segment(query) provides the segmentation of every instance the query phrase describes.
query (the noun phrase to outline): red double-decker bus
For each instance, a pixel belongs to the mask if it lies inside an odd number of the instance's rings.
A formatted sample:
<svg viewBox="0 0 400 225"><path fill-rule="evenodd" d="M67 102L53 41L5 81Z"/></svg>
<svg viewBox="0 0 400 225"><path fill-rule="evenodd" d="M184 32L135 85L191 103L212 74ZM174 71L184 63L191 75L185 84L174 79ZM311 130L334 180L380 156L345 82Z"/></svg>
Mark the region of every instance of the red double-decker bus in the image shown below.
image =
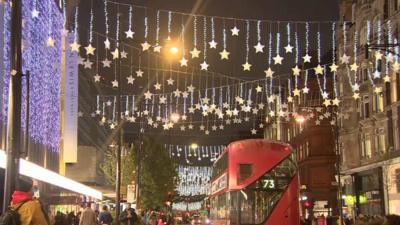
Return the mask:
<svg viewBox="0 0 400 225"><path fill-rule="evenodd" d="M219 224L242 225L246 224L285 225L300 225L299 212L299 182L296 164L291 147L287 144L261 139L252 139L248 140L238 141L230 144L225 151L214 164L213 171L213 176L210 194L210 204L211 206L210 217L212 224Z"/></svg>

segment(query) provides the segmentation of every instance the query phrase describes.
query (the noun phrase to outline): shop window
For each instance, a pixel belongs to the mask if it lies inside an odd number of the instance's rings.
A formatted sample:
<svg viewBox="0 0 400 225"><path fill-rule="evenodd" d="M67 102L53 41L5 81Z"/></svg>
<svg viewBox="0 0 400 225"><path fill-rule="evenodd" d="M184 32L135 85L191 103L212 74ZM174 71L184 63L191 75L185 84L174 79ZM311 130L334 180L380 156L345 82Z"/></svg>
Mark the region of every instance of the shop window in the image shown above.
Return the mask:
<svg viewBox="0 0 400 225"><path fill-rule="evenodd" d="M384 130L383 128L378 128L380 129L376 129L375 142L375 151L380 154L386 152L386 139L385 135Z"/></svg>
<svg viewBox="0 0 400 225"><path fill-rule="evenodd" d="M371 158L372 154L372 148L371 144L370 135L368 134L363 134L361 137L361 154L362 158L366 159Z"/></svg>
<svg viewBox="0 0 400 225"><path fill-rule="evenodd" d="M364 96L363 96L361 104L361 110L360 108L361 117L362 119L366 119L370 117L370 108L369 110L370 105L369 101L369 97L370 96L366 95Z"/></svg>
<svg viewBox="0 0 400 225"><path fill-rule="evenodd" d="M383 94L381 93L377 94L375 94L374 97L374 111L377 112L383 112L384 105L383 102Z"/></svg>

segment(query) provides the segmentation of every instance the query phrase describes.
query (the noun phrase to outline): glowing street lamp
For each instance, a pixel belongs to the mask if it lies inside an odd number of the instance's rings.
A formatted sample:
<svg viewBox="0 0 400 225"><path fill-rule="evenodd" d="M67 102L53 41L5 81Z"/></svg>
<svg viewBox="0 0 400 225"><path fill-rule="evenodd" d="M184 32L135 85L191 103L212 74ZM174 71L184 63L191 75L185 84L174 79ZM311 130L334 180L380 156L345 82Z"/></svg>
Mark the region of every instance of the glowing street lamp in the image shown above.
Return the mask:
<svg viewBox="0 0 400 225"><path fill-rule="evenodd" d="M297 115L299 116L296 116L295 120L297 123L302 124L305 122L305 117L301 115Z"/></svg>
<svg viewBox="0 0 400 225"><path fill-rule="evenodd" d="M190 147L193 149L197 149L198 147L199 146L195 143L192 143Z"/></svg>
<svg viewBox="0 0 400 225"><path fill-rule="evenodd" d="M176 55L179 51L179 49L175 46L171 46L173 47L170 47L169 51L172 55Z"/></svg>

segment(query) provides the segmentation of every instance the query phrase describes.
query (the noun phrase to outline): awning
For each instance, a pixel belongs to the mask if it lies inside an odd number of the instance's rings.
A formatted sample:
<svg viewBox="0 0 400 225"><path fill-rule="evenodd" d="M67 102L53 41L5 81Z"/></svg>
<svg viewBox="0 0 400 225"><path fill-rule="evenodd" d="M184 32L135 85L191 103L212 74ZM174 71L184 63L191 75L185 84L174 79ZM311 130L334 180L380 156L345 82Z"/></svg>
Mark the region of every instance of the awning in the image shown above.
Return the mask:
<svg viewBox="0 0 400 225"><path fill-rule="evenodd" d="M102 192L65 177L58 174L54 172L37 165L24 159L20 159L20 174L40 181L48 183L55 186L74 192L100 200L103 198ZM0 168L6 168L6 155L4 150L0 150Z"/></svg>

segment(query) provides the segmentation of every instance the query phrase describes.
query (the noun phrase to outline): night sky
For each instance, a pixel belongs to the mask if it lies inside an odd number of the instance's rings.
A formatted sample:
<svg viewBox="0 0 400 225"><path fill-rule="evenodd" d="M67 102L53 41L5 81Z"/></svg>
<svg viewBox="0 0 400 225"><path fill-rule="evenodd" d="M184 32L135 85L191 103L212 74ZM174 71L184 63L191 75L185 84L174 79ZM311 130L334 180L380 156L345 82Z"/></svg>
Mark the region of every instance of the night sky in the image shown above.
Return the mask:
<svg viewBox="0 0 400 225"><path fill-rule="evenodd" d="M150 36L154 30L153 22L154 14L158 9L212 16L229 17L245 19L280 21L333 21L338 20L338 0L212 0L203 1L197 0L139 0L135 1L121 0L112 0L121 3L132 3L138 6L148 6L149 24ZM229 49L233 55L229 63L217 63L210 54L210 70L249 80L264 78L263 73L266 57L254 59L250 58L254 68L250 74L241 73L244 54L245 25L244 21L238 21L238 26L242 33L236 42L242 44L237 47L236 43L230 43ZM226 144L238 137L245 137L249 132L249 126L237 126L236 129L225 129L220 135L216 134L207 136L194 132L164 132L158 133L149 129L151 135L160 137L161 142L173 144L188 144L195 142L202 144L215 145ZM80 108L85 108L92 110L88 105L92 105L95 98L95 93L106 93L112 90L94 85L87 79L80 79ZM80 141L89 144L104 139L110 140L110 134L97 131L93 122L80 120ZM94 31L104 34L104 5L102 0L92 0L95 14ZM81 28L87 29L88 25L91 0L81 0L79 4L80 13L79 22ZM321 27L323 54L329 50L330 41L329 24ZM143 21L138 21L134 24L136 44L139 49L143 34ZM68 1L68 11L69 23L72 24L76 1ZM138 132L138 127L130 126L126 131L134 139ZM79 35L84 44L88 35L84 29ZM117 9L114 6L110 8L110 18L115 18ZM252 52L255 41L255 31L253 30L250 43ZM233 25L232 20L228 20L226 27L230 35L230 29ZM143 12L134 11L135 18L143 18ZM114 33L115 26L114 22L110 20L110 33ZM125 12L121 17L126 17L126 7L119 10ZM80 70L84 77L88 75L86 71ZM316 31L313 26L311 35L315 35ZM284 68L277 72L283 72L291 68ZM191 23L187 28L192 29ZM217 22L216 27L222 25ZM121 26L127 26L122 22ZM218 32L216 36L222 36Z"/></svg>

